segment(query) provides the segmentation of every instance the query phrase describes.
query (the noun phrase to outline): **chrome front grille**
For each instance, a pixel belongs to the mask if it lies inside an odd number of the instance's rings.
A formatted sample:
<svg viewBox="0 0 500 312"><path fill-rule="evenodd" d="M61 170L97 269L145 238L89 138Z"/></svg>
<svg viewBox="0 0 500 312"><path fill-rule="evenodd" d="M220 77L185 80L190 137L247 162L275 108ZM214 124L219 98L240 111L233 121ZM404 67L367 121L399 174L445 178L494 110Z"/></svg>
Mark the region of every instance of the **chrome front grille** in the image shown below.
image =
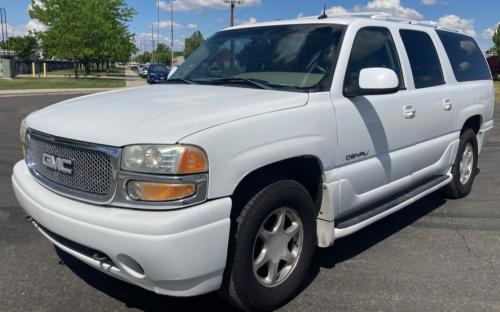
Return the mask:
<svg viewBox="0 0 500 312"><path fill-rule="evenodd" d="M36 136L31 136L28 148L28 152L30 155L32 168L39 174L49 180L63 186L80 191L90 193L102 195L106 195L110 190L112 178L112 170L111 157L104 153L50 142ZM72 174L65 173L48 167L43 164L43 153L73 161Z"/></svg>

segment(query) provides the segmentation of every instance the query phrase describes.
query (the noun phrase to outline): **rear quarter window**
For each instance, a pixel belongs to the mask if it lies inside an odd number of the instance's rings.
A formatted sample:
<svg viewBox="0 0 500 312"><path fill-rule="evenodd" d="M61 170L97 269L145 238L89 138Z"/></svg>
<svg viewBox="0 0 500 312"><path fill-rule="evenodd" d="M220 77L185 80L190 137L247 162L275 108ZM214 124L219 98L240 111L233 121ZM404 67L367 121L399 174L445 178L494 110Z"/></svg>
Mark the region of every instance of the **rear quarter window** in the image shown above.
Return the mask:
<svg viewBox="0 0 500 312"><path fill-rule="evenodd" d="M440 61L433 42L427 33L419 31L401 29L400 34L403 42L410 62L415 88L418 89L437 86L445 84Z"/></svg>
<svg viewBox="0 0 500 312"><path fill-rule="evenodd" d="M446 31L436 31L445 49L453 70L456 80L460 82L479 80L490 80L492 79L490 71L482 52L476 41L470 37L462 34L453 33Z"/></svg>

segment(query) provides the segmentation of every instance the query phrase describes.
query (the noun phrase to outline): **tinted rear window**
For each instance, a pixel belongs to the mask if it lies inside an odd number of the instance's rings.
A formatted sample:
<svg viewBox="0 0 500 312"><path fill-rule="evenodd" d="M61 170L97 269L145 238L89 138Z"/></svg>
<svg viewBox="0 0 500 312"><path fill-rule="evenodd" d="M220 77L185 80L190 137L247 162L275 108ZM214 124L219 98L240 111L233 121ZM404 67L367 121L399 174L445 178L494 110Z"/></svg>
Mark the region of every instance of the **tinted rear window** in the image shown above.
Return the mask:
<svg viewBox="0 0 500 312"><path fill-rule="evenodd" d="M443 31L437 31L449 58L456 80L460 82L478 80L492 79L490 71L481 50L474 39L465 35Z"/></svg>
<svg viewBox="0 0 500 312"><path fill-rule="evenodd" d="M401 30L400 32L410 63L416 89L435 86L445 84L441 66L434 44L428 34L424 32L409 30Z"/></svg>
<svg viewBox="0 0 500 312"><path fill-rule="evenodd" d="M166 65L153 65L151 69L151 71L168 71L168 69Z"/></svg>

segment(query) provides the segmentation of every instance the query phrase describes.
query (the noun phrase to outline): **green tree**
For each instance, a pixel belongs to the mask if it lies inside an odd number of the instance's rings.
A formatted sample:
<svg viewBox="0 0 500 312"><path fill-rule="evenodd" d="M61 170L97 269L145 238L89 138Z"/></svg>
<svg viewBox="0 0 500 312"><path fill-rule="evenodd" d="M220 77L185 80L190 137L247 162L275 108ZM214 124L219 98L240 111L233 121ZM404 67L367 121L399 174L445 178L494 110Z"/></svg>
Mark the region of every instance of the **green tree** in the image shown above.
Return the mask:
<svg viewBox="0 0 500 312"><path fill-rule="evenodd" d="M497 55L500 55L500 23L497 28L494 32L492 39L495 45L495 48Z"/></svg>
<svg viewBox="0 0 500 312"><path fill-rule="evenodd" d="M185 39L184 56L186 59L200 46L205 42L205 40L202 35L200 31L197 31L193 33L191 37Z"/></svg>
<svg viewBox="0 0 500 312"><path fill-rule="evenodd" d="M137 12L132 8L128 8L124 0L40 0L39 5L32 0L31 6L30 17L36 19L48 28L43 32L37 32L46 55L53 55L59 58L73 60L75 64L75 77L78 78L78 63L83 61L89 74L89 63L94 60L107 61L117 58L128 59L131 54L137 51L131 40L134 35L129 33L127 24Z"/></svg>
<svg viewBox="0 0 500 312"><path fill-rule="evenodd" d="M149 52L145 52L141 54L140 54L136 57L136 61L141 64L143 64L151 61L152 54Z"/></svg>
<svg viewBox="0 0 500 312"><path fill-rule="evenodd" d="M162 43L159 43L155 52L155 58L157 63L162 63L167 64L167 65L171 63L171 49L166 45Z"/></svg>
<svg viewBox="0 0 500 312"><path fill-rule="evenodd" d="M25 59L29 59L34 50L38 48L37 38L29 35L22 37L19 36L15 37L8 37L8 45L11 50L15 51L16 55L21 58Z"/></svg>

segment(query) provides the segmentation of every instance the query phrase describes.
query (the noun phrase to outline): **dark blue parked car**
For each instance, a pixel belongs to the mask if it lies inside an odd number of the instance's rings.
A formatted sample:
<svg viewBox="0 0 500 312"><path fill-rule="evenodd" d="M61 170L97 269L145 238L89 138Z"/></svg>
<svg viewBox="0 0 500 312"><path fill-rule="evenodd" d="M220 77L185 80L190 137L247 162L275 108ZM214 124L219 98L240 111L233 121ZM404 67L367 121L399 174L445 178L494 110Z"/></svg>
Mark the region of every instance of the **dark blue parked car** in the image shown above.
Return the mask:
<svg viewBox="0 0 500 312"><path fill-rule="evenodd" d="M166 64L151 64L149 69L148 71L147 82L150 84L158 83L158 81L167 80L168 75L170 70L168 68Z"/></svg>

